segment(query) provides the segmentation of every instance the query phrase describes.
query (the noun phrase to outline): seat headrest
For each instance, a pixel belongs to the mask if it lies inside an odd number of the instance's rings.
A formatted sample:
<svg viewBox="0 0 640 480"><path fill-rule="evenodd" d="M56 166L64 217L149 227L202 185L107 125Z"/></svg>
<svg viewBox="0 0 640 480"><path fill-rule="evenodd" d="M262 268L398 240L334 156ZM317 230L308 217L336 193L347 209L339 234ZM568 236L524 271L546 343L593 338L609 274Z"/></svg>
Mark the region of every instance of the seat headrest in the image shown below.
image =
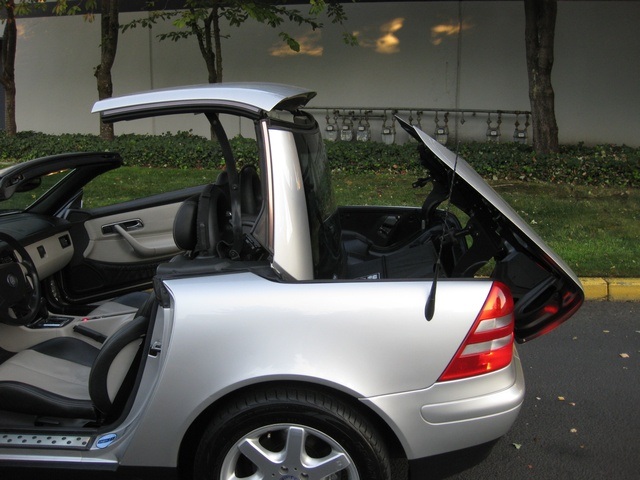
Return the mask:
<svg viewBox="0 0 640 480"><path fill-rule="evenodd" d="M197 241L197 233L196 229L197 219L197 213L199 196L197 195L184 201L175 216L173 228L173 236L175 244L182 250L191 251L195 248Z"/></svg>
<svg viewBox="0 0 640 480"><path fill-rule="evenodd" d="M256 215L259 213L262 206L262 189L260 179L256 169L250 165L246 165L241 170L239 174L239 179L241 195L241 206L243 214Z"/></svg>
<svg viewBox="0 0 640 480"><path fill-rule="evenodd" d="M229 183L229 176L227 171L223 170L218 176L215 182L216 185L228 185Z"/></svg>
<svg viewBox="0 0 640 480"><path fill-rule="evenodd" d="M229 226L228 217L230 209L229 200L223 187L216 184L209 184L203 188L201 194L185 200L178 210L174 220L173 233L174 241L180 249L196 254L201 253L208 255L215 255L218 243L226 238L225 234Z"/></svg>

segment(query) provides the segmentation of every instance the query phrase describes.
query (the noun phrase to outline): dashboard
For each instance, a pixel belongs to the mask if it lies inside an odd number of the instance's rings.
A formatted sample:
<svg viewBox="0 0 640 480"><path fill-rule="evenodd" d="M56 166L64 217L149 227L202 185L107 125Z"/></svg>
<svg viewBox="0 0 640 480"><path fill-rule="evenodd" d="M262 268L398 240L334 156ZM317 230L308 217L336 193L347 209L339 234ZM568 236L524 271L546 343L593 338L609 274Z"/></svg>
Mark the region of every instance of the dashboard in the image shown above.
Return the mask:
<svg viewBox="0 0 640 480"><path fill-rule="evenodd" d="M26 249L35 267L40 279L46 278L65 267L73 257L74 249L72 239L68 229L70 225L66 220L29 213L17 213L0 216L0 232L10 236ZM3 251L0 255L0 262L5 262L5 256L11 253ZM4 245L1 238L0 245Z"/></svg>

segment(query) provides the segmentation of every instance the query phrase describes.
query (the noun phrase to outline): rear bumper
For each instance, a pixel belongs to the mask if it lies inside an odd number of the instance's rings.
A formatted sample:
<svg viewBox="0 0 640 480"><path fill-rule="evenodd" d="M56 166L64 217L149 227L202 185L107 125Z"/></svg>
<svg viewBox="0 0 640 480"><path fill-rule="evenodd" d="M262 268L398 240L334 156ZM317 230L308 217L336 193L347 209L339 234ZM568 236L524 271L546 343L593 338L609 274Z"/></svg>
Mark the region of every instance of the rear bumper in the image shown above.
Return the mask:
<svg viewBox="0 0 640 480"><path fill-rule="evenodd" d="M505 434L510 428L516 419L524 398L524 378L519 357L514 349L513 361L509 366L497 372L468 379L438 383L427 389L365 399L362 401L379 413L396 434L405 451L408 461L417 465L417 460L492 442Z"/></svg>

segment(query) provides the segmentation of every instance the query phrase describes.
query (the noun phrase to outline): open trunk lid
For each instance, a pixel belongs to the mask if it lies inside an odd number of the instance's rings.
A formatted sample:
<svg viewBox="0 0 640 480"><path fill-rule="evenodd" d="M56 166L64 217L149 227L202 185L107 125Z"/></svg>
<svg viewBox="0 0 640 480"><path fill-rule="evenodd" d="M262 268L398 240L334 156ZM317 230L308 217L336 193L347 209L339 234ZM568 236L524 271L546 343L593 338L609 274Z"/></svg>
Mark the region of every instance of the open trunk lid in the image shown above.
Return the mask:
<svg viewBox="0 0 640 480"><path fill-rule="evenodd" d="M433 181L448 192L451 180L455 181L451 199L451 203L469 215L475 229L474 242L481 237L486 237L477 243L486 251L476 253L476 261L486 257L496 257L496 267L491 276L509 286L515 299L515 334L517 342L522 343L546 333L571 317L581 305L584 299L584 292L580 280L566 264L531 228L503 198L488 185L466 161L417 128L399 119L404 129L428 149L422 159L423 163L430 171Z"/></svg>

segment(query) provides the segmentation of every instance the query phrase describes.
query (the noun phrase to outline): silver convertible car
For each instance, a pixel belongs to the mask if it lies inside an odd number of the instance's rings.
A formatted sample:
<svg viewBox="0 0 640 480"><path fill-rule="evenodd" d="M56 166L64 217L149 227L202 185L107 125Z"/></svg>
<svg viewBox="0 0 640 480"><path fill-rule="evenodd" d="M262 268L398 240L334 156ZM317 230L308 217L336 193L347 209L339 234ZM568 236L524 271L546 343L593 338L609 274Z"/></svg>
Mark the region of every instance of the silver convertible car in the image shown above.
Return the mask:
<svg viewBox="0 0 640 480"><path fill-rule="evenodd" d="M410 479L424 479L437 460L446 457L459 465L506 433L517 417L524 395L523 370L514 344L537 338L573 316L585 297L576 275L464 161L414 126L401 122L416 144L416 159L427 173L415 183L426 188L422 207L335 206L321 131L313 117L301 109L316 93L285 85L237 83L159 90L100 101L92 109L107 123L175 114L199 114L210 126L225 158L226 170L206 184L89 209L84 192L96 177L123 165L117 153L69 153L20 163L0 170L0 470L27 467L181 475L188 479L389 480L396 460L408 463ZM225 129L236 116L254 127L260 162L240 168Z"/></svg>

